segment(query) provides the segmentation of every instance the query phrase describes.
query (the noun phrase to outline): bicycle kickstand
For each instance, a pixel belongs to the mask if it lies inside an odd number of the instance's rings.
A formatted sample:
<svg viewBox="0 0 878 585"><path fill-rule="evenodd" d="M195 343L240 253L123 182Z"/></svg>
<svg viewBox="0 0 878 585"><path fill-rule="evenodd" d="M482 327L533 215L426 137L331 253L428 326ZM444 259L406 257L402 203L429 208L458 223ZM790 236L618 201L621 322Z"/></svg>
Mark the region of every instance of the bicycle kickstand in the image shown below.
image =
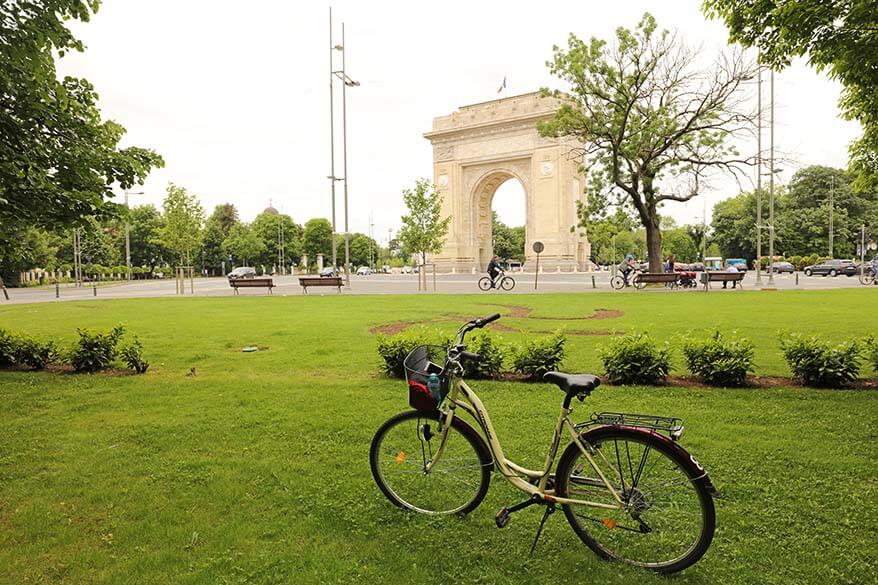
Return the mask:
<svg viewBox="0 0 878 585"><path fill-rule="evenodd" d="M534 540L530 552L530 556L532 556L534 552L547 520L549 516L555 512L555 505L551 503L547 504L547 505L539 526Z"/></svg>

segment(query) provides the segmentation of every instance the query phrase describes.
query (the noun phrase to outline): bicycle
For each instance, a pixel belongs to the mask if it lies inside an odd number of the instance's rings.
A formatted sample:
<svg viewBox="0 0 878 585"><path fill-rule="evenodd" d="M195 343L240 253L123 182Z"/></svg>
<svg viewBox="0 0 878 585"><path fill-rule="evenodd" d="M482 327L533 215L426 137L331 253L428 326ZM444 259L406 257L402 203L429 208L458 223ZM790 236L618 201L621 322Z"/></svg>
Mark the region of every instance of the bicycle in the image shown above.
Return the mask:
<svg viewBox="0 0 878 585"><path fill-rule="evenodd" d="M626 274L614 276L610 281L610 287L616 290L620 290L627 287L632 286L638 289L643 289L646 285L646 283L641 281L639 277L642 271L635 269L630 272L630 278Z"/></svg>
<svg viewBox="0 0 878 585"><path fill-rule="evenodd" d="M496 278L492 279L488 276L485 276L479 279L478 284L479 288L483 291L487 291L493 288L498 288L508 292L513 289L515 285L515 280L511 277L506 275L505 271L501 270Z"/></svg>
<svg viewBox="0 0 878 585"><path fill-rule="evenodd" d="M859 276L859 280L861 284L866 285L871 285L875 280L875 272L872 266L867 266L861 268Z"/></svg>
<svg viewBox="0 0 878 585"><path fill-rule="evenodd" d="M572 398L583 400L601 383L597 376L549 372L543 377L566 393L542 470L530 470L507 458L483 402L462 378L464 361L479 361L479 355L465 351L465 335L501 317L496 314L464 324L451 347L419 346L404 361L412 409L393 416L377 430L370 447L370 468L380 491L397 507L425 514L467 514L477 508L487 494L492 471L496 471L512 485L528 495L527 500L496 512L495 521L499 529L506 526L515 512L534 505L546 506L531 549L532 554L548 517L560 505L571 528L587 546L603 559L614 559L663 573L678 572L698 561L709 547L715 530L715 511L712 496L718 495L705 469L678 443L684 428L679 418L619 413L594 413L588 421L574 425L570 418ZM551 473L564 429L572 437ZM481 433L459 415L458 410L471 415Z"/></svg>

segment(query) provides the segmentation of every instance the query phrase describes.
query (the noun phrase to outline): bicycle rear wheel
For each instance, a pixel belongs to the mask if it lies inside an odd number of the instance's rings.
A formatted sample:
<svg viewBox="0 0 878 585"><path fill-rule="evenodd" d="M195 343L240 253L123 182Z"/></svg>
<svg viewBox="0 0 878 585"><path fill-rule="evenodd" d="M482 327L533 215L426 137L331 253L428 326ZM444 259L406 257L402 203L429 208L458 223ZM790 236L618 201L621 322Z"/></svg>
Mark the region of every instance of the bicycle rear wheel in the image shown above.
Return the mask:
<svg viewBox="0 0 878 585"><path fill-rule="evenodd" d="M644 431L614 427L602 427L582 435L583 440L594 448L593 460L622 499L625 508L614 510L583 505L562 505L568 522L585 544L601 557L620 561L663 573L677 572L691 565L701 558L711 543L715 528L715 511L712 499L702 478L705 474L691 461L685 459L663 441ZM562 456L557 473L557 494L562 497L612 505L618 503L575 443L571 443Z"/></svg>
<svg viewBox="0 0 878 585"><path fill-rule="evenodd" d="M515 285L515 280L510 277L503 277L500 283L500 287L505 291L509 291L513 289Z"/></svg>
<svg viewBox="0 0 878 585"><path fill-rule="evenodd" d="M370 451L370 465L374 479L385 496L395 505L421 513L432 514L468 513L477 507L485 497L489 486L492 458L475 430L465 422L457 418L453 419L443 452L436 465L426 474L425 468L440 447L439 413L424 414L417 411L405 411L391 418L380 427L373 439Z"/></svg>
<svg viewBox="0 0 878 585"><path fill-rule="evenodd" d="M642 280L640 275L638 274L633 277L632 283L635 288L639 290L641 290L646 287L647 283L643 280Z"/></svg>
<svg viewBox="0 0 878 585"><path fill-rule="evenodd" d="M483 291L487 291L491 289L492 282L489 277L483 277L479 279L478 284L479 288Z"/></svg>

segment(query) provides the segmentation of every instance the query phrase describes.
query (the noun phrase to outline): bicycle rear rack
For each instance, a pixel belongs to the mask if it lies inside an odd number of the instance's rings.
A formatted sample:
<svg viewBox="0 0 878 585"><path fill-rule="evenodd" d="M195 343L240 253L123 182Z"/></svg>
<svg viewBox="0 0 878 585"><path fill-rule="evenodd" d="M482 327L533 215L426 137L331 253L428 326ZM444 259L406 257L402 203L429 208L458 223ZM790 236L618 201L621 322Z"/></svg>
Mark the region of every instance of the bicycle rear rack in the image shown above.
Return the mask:
<svg viewBox="0 0 878 585"><path fill-rule="evenodd" d="M678 441L684 430L683 420L676 417L666 417L654 415L608 412L592 413L589 420L575 425L576 429L580 431L597 426L625 426L650 429L668 434L671 439Z"/></svg>

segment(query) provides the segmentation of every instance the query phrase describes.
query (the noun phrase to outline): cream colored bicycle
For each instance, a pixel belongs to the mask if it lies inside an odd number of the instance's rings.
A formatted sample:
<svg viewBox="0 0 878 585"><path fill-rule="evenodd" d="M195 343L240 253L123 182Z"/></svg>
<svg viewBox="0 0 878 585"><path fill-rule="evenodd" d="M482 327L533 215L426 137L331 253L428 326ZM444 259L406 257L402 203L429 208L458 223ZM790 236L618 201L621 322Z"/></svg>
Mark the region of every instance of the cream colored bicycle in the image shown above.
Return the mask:
<svg viewBox="0 0 878 585"><path fill-rule="evenodd" d="M393 416L378 429L371 444L370 463L374 479L385 496L398 507L426 514L465 514L475 509L485 497L493 469L529 497L521 503L499 510L494 521L502 529L514 512L536 504L546 507L531 550L535 547L547 518L559 504L575 533L598 555L664 573L678 572L700 559L711 543L715 527L714 488L705 469L678 443L684 427L678 418L618 413L597 413L584 423L574 424L571 419L573 397L583 400L601 383L596 376L549 372L543 378L558 385L565 394L542 470L529 470L507 458L483 402L462 379L464 360L480 360L478 355L465 351L465 334L500 318L497 314L468 322L458 333L456 343L449 348L417 347L405 360L411 410ZM565 431L572 437L552 472L560 441ZM460 416L464 412L471 415L484 437Z"/></svg>

